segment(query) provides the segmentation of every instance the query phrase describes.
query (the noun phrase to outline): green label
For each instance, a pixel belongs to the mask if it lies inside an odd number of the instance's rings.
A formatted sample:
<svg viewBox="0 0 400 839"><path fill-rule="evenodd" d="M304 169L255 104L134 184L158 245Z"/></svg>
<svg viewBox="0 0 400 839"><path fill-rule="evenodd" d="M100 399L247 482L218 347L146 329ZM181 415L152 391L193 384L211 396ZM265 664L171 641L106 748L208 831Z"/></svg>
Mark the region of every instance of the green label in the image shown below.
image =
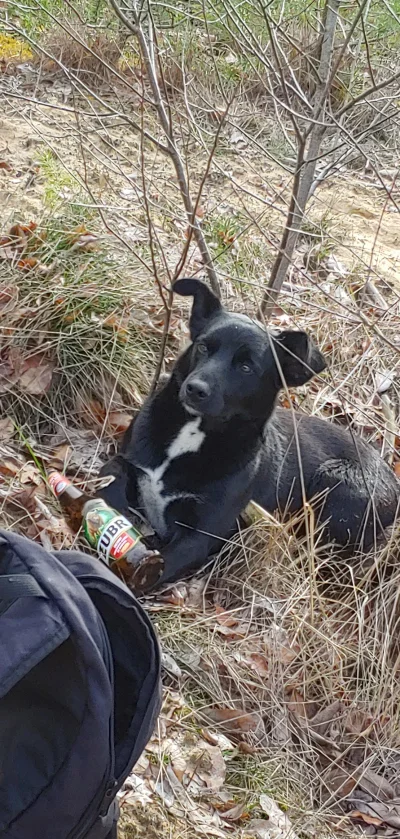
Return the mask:
<svg viewBox="0 0 400 839"><path fill-rule="evenodd" d="M124 516L117 514L116 511L110 508L99 507L91 510L86 514L83 526L85 536L90 545L96 549L100 557L107 561L111 559L115 560L119 559L141 539L141 535Z"/></svg>

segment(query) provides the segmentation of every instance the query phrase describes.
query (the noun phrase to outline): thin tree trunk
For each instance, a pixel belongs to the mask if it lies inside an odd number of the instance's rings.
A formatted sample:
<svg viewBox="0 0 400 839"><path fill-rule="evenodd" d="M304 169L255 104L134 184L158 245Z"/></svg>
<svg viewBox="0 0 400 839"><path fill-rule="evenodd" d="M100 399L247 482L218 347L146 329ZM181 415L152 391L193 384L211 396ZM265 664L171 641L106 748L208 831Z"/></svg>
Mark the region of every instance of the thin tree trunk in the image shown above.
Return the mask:
<svg viewBox="0 0 400 839"><path fill-rule="evenodd" d="M324 120L325 109L330 87L329 83L335 35L340 4L341 0L327 0L325 10L319 65L319 80L315 93L312 121L307 140L298 142L298 155L291 200L278 254L272 268L270 277L261 306L261 312L267 320L270 316L283 283L295 249L304 216L305 210L314 180L317 161L322 140L326 131Z"/></svg>

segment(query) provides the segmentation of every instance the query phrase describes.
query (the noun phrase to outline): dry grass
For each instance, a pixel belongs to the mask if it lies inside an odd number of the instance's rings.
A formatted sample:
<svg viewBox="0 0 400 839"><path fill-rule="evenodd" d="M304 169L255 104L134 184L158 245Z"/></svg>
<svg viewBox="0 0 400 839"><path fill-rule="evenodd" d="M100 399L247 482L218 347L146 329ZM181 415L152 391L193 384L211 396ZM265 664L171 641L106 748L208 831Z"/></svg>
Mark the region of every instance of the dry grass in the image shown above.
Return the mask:
<svg viewBox="0 0 400 839"><path fill-rule="evenodd" d="M62 74L62 68L68 68L83 84L95 89L111 82L115 79L115 71L118 71L122 53L117 37L103 32L94 33L84 26L76 30L66 21L60 21L60 25L52 29L44 40L43 47L51 57L45 61L45 68Z"/></svg>
<svg viewBox="0 0 400 839"><path fill-rule="evenodd" d="M330 583L326 585L326 558L295 538L291 526L263 522L240 538L236 559L218 569L208 582L200 605L193 606L190 587L178 586L183 602L155 615L164 649L172 654L184 672L181 689L193 719L250 744L255 753L246 757L238 755L229 767L226 787L233 797L256 803L261 792L269 789L287 807L296 829L306 832L340 825L346 812L356 807L350 800L369 792L371 800L385 799L385 782L391 784L397 796L400 792L398 781L400 750L398 720L400 701L398 670L399 573L395 566L400 544L399 535L394 536L390 546L374 557L375 562L368 571L360 561L341 569L330 565ZM238 715L256 714L260 725L245 735L232 723L215 720L214 709L234 708Z"/></svg>
<svg viewBox="0 0 400 839"><path fill-rule="evenodd" d="M148 311L150 303L148 286L129 260L112 252L105 237L65 215L43 221L43 226L33 231L17 225L10 236L3 237L2 279L0 298L3 320L0 337L1 365L0 371L2 412L15 418L18 424L31 432L52 434L59 425L95 427L102 434L109 411L135 410L149 389L158 346L158 335Z"/></svg>

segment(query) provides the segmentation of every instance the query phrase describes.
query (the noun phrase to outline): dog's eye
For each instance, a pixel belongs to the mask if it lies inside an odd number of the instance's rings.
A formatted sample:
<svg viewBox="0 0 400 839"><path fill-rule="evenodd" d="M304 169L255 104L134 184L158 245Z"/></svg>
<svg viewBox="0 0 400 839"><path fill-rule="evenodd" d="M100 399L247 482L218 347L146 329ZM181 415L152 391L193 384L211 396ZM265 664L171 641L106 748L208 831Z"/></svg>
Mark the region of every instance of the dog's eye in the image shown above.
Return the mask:
<svg viewBox="0 0 400 839"><path fill-rule="evenodd" d="M253 370L250 364L246 363L241 363L240 366L241 372L246 373L252 373L253 371Z"/></svg>
<svg viewBox="0 0 400 839"><path fill-rule="evenodd" d="M197 349L198 353L202 355L206 355L208 354L208 350L206 345L204 343L201 343L197 344Z"/></svg>

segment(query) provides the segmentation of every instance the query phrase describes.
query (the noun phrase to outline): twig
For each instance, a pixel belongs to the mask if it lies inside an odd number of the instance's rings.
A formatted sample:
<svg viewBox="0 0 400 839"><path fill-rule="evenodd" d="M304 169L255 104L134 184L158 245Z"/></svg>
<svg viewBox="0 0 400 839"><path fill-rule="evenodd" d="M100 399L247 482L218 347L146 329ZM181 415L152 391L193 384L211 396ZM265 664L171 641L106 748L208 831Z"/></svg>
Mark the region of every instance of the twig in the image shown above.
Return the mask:
<svg viewBox="0 0 400 839"><path fill-rule="evenodd" d="M182 159L173 135L173 131L161 93L154 64L151 58L148 41L136 13L132 10L133 21L123 12L115 0L109 0L118 17L137 39L154 100L154 104L166 139L167 153L170 157L175 169L181 194L189 222L193 227L193 233L200 251L206 272L213 290L220 297L220 288L217 276L208 247L199 223L195 216L193 204L190 194L188 183Z"/></svg>

